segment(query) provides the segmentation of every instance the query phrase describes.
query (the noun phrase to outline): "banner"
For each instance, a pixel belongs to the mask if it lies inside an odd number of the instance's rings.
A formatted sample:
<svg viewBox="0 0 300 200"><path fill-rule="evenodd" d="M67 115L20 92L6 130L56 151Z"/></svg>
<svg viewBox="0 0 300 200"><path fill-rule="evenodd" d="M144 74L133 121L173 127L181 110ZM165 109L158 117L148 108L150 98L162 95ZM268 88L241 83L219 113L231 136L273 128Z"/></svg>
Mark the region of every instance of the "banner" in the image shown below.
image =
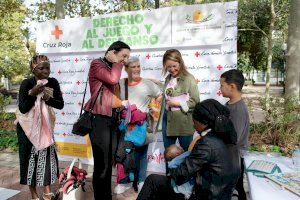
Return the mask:
<svg viewBox="0 0 300 200"><path fill-rule="evenodd" d="M51 65L51 76L59 81L65 103L63 110L55 110L57 119L54 132L58 147L59 160L71 160L75 157L80 157L83 163L92 164L92 155L90 142L88 137L79 137L71 133L72 126L79 116L86 81L91 60L104 56L107 46L116 40L121 39L128 43L132 49L131 55L139 57L142 70L141 75L145 78L151 78L164 81L162 74L162 57L167 49L176 48L182 53L183 59L188 70L196 78L201 100L213 98L223 103L227 101L222 95L219 83L220 75L226 71L237 67L237 1L225 3L202 4L187 6L182 6L152 10L117 13L87 18L80 18L50 21L41 23L38 29L37 48L40 54L45 54L49 57ZM156 151L152 149L153 144L150 144L148 157L151 169L155 169L155 162L158 170L164 165L163 150L163 144L160 140L155 145ZM86 102L90 96L88 87L87 91ZM126 77L124 70L121 77ZM158 38L156 42L153 38Z"/></svg>
<svg viewBox="0 0 300 200"><path fill-rule="evenodd" d="M113 41L121 40L130 45L132 49L143 49L179 46L187 46L204 45L208 45L221 44L224 37L225 24L224 19L225 12L224 5L219 2L214 4L205 4L186 6L182 6L143 11L137 11L118 13L103 15L91 18L75 18L43 22L39 24L37 31L37 52L44 53L102 51L106 50Z"/></svg>

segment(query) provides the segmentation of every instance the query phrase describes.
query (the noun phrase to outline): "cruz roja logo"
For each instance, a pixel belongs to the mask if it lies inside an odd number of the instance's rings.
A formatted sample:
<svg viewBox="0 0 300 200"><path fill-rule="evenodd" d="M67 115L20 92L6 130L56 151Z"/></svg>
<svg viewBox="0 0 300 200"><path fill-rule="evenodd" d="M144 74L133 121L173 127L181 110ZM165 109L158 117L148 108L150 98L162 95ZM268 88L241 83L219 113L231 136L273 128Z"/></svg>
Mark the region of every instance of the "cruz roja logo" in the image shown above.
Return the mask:
<svg viewBox="0 0 300 200"><path fill-rule="evenodd" d="M68 42L63 42L60 41L56 42L44 42L43 44L43 48L67 48L71 47L71 43L67 41ZM63 30L57 25L56 24L54 28L51 32L51 34L54 38L55 36L55 40L60 40L60 38L63 34Z"/></svg>

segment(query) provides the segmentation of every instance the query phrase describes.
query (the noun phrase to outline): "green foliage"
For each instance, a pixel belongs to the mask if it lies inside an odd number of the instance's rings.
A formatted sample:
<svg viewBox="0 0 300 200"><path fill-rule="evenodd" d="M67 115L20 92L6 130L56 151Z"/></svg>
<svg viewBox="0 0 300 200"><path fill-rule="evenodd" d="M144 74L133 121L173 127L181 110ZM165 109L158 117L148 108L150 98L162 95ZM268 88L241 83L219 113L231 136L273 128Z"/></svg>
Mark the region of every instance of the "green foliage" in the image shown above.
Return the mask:
<svg viewBox="0 0 300 200"><path fill-rule="evenodd" d="M270 108L267 112L265 105L265 98L259 98L260 103L262 107L265 112L265 122L257 124L251 124L250 134L250 139L252 148L257 149L268 151L274 151L278 152L279 147L281 152L286 155L290 155L295 147L300 144L300 106L298 102L294 99L285 99L278 97L271 97L270 100ZM251 103L247 105L251 108Z"/></svg>
<svg viewBox="0 0 300 200"><path fill-rule="evenodd" d="M246 53L240 53L238 57L238 69L245 73L249 73L252 69L249 56L249 53L245 52Z"/></svg>
<svg viewBox="0 0 300 200"><path fill-rule="evenodd" d="M239 0L239 8L238 27L239 31L238 40L238 52L248 52L251 64L255 69L262 70L266 70L267 56L267 35L269 30L271 15L271 7L270 9L271 1L269 0L257 0L253 1L245 0ZM276 17L275 24L275 31L283 35L279 47L284 43L284 39L287 32L288 23L289 7L289 0L274 0Z"/></svg>
<svg viewBox="0 0 300 200"><path fill-rule="evenodd" d="M15 113L10 113L4 112L6 113L2 113L0 116L0 120L8 120L6 121L11 120L15 120L16 118L16 117Z"/></svg>
<svg viewBox="0 0 300 200"><path fill-rule="evenodd" d="M17 133L14 131L12 131L0 130L0 150L7 149L13 150L14 151L18 151L18 146Z"/></svg>
<svg viewBox="0 0 300 200"><path fill-rule="evenodd" d="M28 68L29 54L23 40L24 39L21 30L22 23L25 17L26 11L25 7L23 7L20 1L12 0L8 0L6 1L1 1L0 6L0 44L1 48L0 53L0 77L3 75L8 78L12 78L14 76L26 73L29 69Z"/></svg>
<svg viewBox="0 0 300 200"><path fill-rule="evenodd" d="M64 3L64 7L65 15L66 15L72 18L75 17L86 17L104 14L105 13L115 12L120 11L121 7L125 5L124 2L120 1L114 1L110 0L100 1L97 3L91 4L90 1L80 0L81 1L73 0L65 0ZM40 22L48 20L55 19L56 18L55 13L55 2L54 4L52 0L45 0L47 1L38 2L31 5L35 8L30 11L29 15L28 15L31 20Z"/></svg>
<svg viewBox="0 0 300 200"><path fill-rule="evenodd" d="M12 100L12 97L10 96L6 96L0 93L0 114L1 116L4 112L4 107L10 104Z"/></svg>

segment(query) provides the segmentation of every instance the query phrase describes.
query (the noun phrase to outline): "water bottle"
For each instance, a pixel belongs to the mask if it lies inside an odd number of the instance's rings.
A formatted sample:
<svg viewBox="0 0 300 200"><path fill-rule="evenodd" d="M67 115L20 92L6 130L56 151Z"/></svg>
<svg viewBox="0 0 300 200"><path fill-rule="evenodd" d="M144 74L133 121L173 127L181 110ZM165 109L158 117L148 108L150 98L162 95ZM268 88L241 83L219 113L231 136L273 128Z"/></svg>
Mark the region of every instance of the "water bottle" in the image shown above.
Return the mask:
<svg viewBox="0 0 300 200"><path fill-rule="evenodd" d="M296 148L298 149L295 149L292 155L293 164L296 170L299 171L300 171L300 148Z"/></svg>

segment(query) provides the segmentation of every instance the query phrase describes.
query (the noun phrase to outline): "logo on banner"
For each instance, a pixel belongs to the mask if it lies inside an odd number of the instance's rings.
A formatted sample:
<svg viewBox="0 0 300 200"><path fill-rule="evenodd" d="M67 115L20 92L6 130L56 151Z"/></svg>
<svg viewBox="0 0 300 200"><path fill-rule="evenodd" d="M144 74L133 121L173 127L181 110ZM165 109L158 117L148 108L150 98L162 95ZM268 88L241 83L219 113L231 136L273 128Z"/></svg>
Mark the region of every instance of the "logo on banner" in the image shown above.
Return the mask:
<svg viewBox="0 0 300 200"><path fill-rule="evenodd" d="M47 43L49 42L43 42L43 48L70 48L72 46L70 42L59 42L55 43L51 42ZM50 34L54 36L56 40L59 40L61 35L63 35L63 30L57 25L55 25L55 26L51 32L52 33Z"/></svg>
<svg viewBox="0 0 300 200"><path fill-rule="evenodd" d="M221 70L223 69L223 66L219 64L216 68L220 71Z"/></svg>
<svg viewBox="0 0 300 200"><path fill-rule="evenodd" d="M58 28L60 27L56 25L54 30L52 32L51 30L51 35L54 35L55 37L55 39L59 39L60 35L64 34L63 33L63 31Z"/></svg>
<svg viewBox="0 0 300 200"><path fill-rule="evenodd" d="M218 96L223 96L221 91L219 90L217 93Z"/></svg>
<svg viewBox="0 0 300 200"><path fill-rule="evenodd" d="M214 17L214 15L213 14L209 14L206 16L204 16L203 12L200 10L198 9L193 12L192 17L191 15L187 15L186 17L187 23L201 23L209 21L213 19Z"/></svg>

